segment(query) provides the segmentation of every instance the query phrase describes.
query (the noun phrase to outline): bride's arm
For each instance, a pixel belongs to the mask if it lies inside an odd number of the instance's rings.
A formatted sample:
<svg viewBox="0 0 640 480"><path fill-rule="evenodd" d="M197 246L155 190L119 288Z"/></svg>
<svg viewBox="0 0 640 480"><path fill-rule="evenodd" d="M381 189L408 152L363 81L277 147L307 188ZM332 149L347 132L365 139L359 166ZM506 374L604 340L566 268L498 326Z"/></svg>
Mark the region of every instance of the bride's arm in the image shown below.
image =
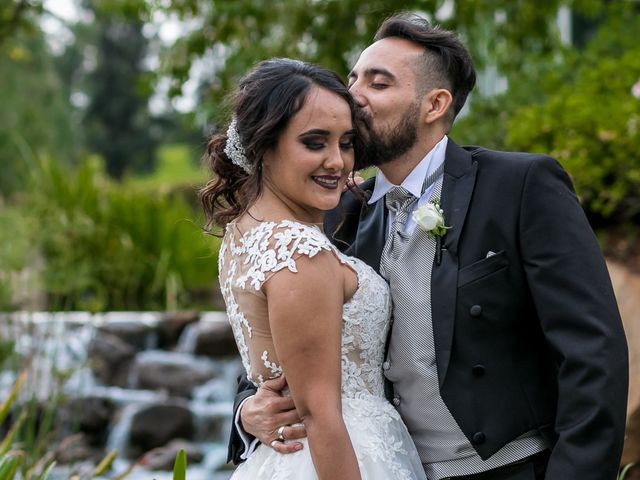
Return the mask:
<svg viewBox="0 0 640 480"><path fill-rule="evenodd" d="M278 359L285 373L296 408L306 428L313 462L320 479L360 480L358 464L341 412L341 347L342 313L344 298L344 276L339 263L331 252L321 252L311 259L305 256L296 260L297 274L286 269L273 276L262 286L267 298L270 326Z"/></svg>

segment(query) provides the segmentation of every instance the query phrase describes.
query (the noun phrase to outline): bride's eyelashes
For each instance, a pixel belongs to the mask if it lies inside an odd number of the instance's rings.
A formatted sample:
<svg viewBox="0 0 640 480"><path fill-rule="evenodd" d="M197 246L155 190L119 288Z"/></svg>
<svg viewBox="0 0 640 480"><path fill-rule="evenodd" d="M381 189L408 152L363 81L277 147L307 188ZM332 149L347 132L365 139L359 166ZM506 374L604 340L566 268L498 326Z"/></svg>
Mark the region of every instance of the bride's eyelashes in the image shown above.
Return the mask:
<svg viewBox="0 0 640 480"><path fill-rule="evenodd" d="M305 147L310 150L319 150L325 147L327 142L322 139L303 139L302 142Z"/></svg>
<svg viewBox="0 0 640 480"><path fill-rule="evenodd" d="M308 149L314 151L320 150L328 146L328 142L326 138L303 138L301 141L304 146ZM349 135L348 138L344 139L340 141L339 145L342 150L348 150L353 149L353 135Z"/></svg>

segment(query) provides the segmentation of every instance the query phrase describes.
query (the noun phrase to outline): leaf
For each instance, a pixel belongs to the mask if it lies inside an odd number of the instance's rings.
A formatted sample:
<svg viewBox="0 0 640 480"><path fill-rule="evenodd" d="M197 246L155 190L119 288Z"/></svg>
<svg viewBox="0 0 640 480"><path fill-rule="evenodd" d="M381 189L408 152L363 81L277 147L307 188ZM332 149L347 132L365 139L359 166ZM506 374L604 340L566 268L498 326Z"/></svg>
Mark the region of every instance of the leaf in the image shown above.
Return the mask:
<svg viewBox="0 0 640 480"><path fill-rule="evenodd" d="M13 443L13 438L25 419L27 412L24 408L23 410L18 418L14 423L8 432L0 445L0 455L3 455L7 453L11 447Z"/></svg>
<svg viewBox="0 0 640 480"><path fill-rule="evenodd" d="M184 449L179 449L181 450L177 453L173 471L173 480L186 480L186 473L187 463L186 454Z"/></svg>
<svg viewBox="0 0 640 480"><path fill-rule="evenodd" d="M117 451L113 450L106 455L101 461L96 468L93 474L94 477L99 476L103 474L110 469L113 463L117 456Z"/></svg>
<svg viewBox="0 0 640 480"><path fill-rule="evenodd" d="M0 407L0 424L4 422L9 411L27 377L27 370L25 369L21 373L11 389L8 396Z"/></svg>
<svg viewBox="0 0 640 480"><path fill-rule="evenodd" d="M634 467L635 465L634 463L630 463L626 465L625 466L621 471L618 477L617 476L617 480L624 480L626 476L630 469Z"/></svg>
<svg viewBox="0 0 640 480"><path fill-rule="evenodd" d="M38 480L46 480L54 467L55 467L56 463L55 461L52 461L45 470L38 478Z"/></svg>
<svg viewBox="0 0 640 480"><path fill-rule="evenodd" d="M15 453L17 454L12 454L5 457L0 461L0 479L5 480L12 480L14 477L18 469L22 463L24 455L21 453Z"/></svg>

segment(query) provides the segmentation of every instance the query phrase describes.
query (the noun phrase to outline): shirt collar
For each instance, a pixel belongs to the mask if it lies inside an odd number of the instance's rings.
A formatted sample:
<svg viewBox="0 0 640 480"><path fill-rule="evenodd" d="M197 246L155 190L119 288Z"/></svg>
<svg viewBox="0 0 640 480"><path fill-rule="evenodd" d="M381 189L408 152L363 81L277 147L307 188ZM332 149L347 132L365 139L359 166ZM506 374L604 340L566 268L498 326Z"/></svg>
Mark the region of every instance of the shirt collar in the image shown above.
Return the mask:
<svg viewBox="0 0 640 480"><path fill-rule="evenodd" d="M422 186L426 177L438 169L444 161L446 149L449 138L445 135L424 157L420 162L410 173L400 185L412 193L415 197L420 198L422 194ZM385 195L392 188L396 186L386 178L380 169L377 169L376 178L374 189L370 198L367 204L373 204Z"/></svg>

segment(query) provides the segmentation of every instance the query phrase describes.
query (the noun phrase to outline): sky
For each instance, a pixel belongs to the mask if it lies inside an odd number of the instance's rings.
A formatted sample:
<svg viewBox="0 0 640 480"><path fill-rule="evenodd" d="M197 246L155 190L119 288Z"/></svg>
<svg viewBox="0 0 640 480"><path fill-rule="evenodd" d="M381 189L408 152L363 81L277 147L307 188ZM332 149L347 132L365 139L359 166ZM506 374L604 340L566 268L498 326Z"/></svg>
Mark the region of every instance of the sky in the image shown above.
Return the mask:
<svg viewBox="0 0 640 480"><path fill-rule="evenodd" d="M91 20L78 8L75 0L43 0L44 9L53 15L43 15L41 25L47 36L49 45L54 53L61 53L66 45L72 41L74 37L64 23L72 23L82 20ZM168 79L159 78L155 93L150 100L150 109L154 114L158 114L167 109L170 103L177 110L181 112L193 111L195 107L195 94L198 84L197 78L207 73L203 62L194 62L189 79L183 86L183 96L170 100L167 96L169 84ZM170 45L190 27L175 18L168 17L159 11L154 17L154 22L145 28L145 34L157 34L163 44ZM152 69L158 66L158 57L152 55L147 60L147 65Z"/></svg>

